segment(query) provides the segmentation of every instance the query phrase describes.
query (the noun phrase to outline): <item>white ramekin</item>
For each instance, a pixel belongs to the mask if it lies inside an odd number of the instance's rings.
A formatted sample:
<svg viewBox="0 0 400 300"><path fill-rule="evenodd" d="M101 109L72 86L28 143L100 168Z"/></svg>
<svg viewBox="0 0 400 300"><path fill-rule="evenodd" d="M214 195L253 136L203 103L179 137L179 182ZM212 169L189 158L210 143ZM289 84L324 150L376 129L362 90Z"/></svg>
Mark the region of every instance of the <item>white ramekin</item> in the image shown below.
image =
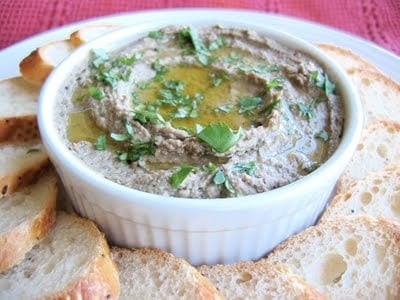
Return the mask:
<svg viewBox="0 0 400 300"><path fill-rule="evenodd" d="M264 24L254 24L250 22L235 22L233 17L222 20L199 18L194 22L190 15L179 20L175 20L140 24L115 31L80 47L58 66L47 79L40 93L38 112L38 122L44 145L63 182L66 191L74 207L79 214L95 221L112 244L129 247L156 247L170 252L195 264L230 263L241 260L253 260L262 257L283 240L297 232L313 224L325 207L338 178L350 159L361 134L362 122L362 111L357 93L343 70L339 67L320 50L309 43L282 32L270 29ZM209 25L218 23L227 26L254 29L262 35L268 36L290 47L306 53L318 60L339 89L345 104L345 125L340 145L331 157L320 167L308 175L288 185L268 192L235 198L215 199L192 199L160 196L128 188L105 179L89 168L68 150L56 129L54 113L59 99L57 95L67 80L73 76L74 67L86 60L91 49L101 48L107 51L118 48L154 29L173 24L200 25Z"/></svg>

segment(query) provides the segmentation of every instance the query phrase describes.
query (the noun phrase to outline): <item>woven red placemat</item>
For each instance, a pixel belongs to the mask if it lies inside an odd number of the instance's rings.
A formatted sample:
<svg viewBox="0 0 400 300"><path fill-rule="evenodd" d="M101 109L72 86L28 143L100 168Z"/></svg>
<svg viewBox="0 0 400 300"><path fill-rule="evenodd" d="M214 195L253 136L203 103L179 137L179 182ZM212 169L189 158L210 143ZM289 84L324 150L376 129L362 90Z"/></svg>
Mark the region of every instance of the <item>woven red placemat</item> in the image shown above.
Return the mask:
<svg viewBox="0 0 400 300"><path fill-rule="evenodd" d="M369 40L399 55L400 51L400 0L289 0L285 1L275 0L264 1L256 0L158 0L151 1L135 0L9 0L1 0L0 5L0 49L37 33L66 24L93 17L102 16L123 12L131 12L146 9L174 8L183 7L209 7L250 9L296 17L324 24L359 36Z"/></svg>

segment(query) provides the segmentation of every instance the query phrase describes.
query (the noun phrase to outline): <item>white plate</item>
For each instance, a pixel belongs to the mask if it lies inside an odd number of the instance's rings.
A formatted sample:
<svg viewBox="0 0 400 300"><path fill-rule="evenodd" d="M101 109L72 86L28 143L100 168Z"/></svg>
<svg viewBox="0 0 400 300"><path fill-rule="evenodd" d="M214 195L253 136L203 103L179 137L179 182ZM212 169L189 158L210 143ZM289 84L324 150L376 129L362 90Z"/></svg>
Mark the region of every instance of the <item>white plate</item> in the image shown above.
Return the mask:
<svg viewBox="0 0 400 300"><path fill-rule="evenodd" d="M134 13L127 13L92 19L87 20L75 23L39 34L11 46L0 51L0 60L2 63L2 68L0 68L0 78L5 78L19 75L18 65L20 60L37 47L52 40L57 40L67 38L71 32L87 24L109 23L121 25L121 26L138 24L142 22L168 20L174 21L185 16L192 15L194 18L205 15L216 20L220 18L235 20L242 20L282 30L312 42L327 42L351 49L375 64L384 72L390 76L396 81L400 82L400 74L399 70L400 62L400 58L394 54L372 43L352 35L321 25L314 23L292 18L260 12L245 10L221 9L165 9L163 10L153 10L141 11Z"/></svg>

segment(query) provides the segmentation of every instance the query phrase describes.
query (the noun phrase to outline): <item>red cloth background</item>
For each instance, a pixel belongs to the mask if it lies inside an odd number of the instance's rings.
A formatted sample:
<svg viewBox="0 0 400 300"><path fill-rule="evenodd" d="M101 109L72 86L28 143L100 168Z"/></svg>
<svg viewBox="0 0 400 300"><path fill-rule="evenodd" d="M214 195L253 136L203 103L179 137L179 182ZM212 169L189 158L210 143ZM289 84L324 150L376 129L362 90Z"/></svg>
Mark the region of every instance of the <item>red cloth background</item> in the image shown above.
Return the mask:
<svg viewBox="0 0 400 300"><path fill-rule="evenodd" d="M0 49L40 32L66 24L93 17L103 16L123 12L130 12L148 9L189 7L239 8L255 10L296 17L320 23L357 35L373 42L399 55L400 51L400 0L273 0L156 0L152 1L140 0L0 0Z"/></svg>

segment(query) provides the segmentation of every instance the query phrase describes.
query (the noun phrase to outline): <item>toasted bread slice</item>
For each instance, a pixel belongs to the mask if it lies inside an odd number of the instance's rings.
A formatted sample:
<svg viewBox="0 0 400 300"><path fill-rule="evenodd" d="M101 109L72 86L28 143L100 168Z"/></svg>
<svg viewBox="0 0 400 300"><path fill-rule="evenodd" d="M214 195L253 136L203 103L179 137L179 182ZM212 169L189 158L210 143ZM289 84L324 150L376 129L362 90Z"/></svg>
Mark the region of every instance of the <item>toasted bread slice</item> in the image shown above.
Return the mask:
<svg viewBox="0 0 400 300"><path fill-rule="evenodd" d="M34 184L28 186L11 196L6 197L0 200L0 271L4 271L15 265L21 261L29 250L43 239L54 224L57 193L57 179L54 171L49 170Z"/></svg>
<svg viewBox="0 0 400 300"><path fill-rule="evenodd" d="M202 275L208 278L227 299L314 299L324 299L324 296L309 284L298 276L292 273L288 268L278 265L270 264L265 260L254 262L251 261L241 262L229 265L217 265L211 266L203 265L198 268Z"/></svg>
<svg viewBox="0 0 400 300"><path fill-rule="evenodd" d="M41 142L36 140L28 143L12 144L4 144L0 146L0 198L11 194L35 181L40 173L49 163L49 158Z"/></svg>
<svg viewBox="0 0 400 300"><path fill-rule="evenodd" d="M393 165L400 163L400 152L397 147L400 143L400 124L397 123L381 121L369 124L364 130L360 141L353 156L345 170L339 179L338 184L337 193L342 193L346 191L352 183L365 177L368 173Z"/></svg>
<svg viewBox="0 0 400 300"><path fill-rule="evenodd" d="M11 142L28 141L39 137L39 132L36 118L37 102L39 91L38 87L29 83L21 77L16 77L12 78L6 79L0 81L0 100L1 104L0 117L0 143L5 142Z"/></svg>
<svg viewBox="0 0 400 300"><path fill-rule="evenodd" d="M33 247L22 262L7 271L0 274L0 299L117 299L119 291L118 271L110 256L109 248L103 235L91 221L64 213L59 213L53 228L42 242Z"/></svg>
<svg viewBox="0 0 400 300"><path fill-rule="evenodd" d="M400 123L400 84L392 80L384 74L374 71L359 69L352 69L348 71L348 73L357 89L364 108L364 122L367 124L379 120L391 121Z"/></svg>
<svg viewBox="0 0 400 300"><path fill-rule="evenodd" d="M70 40L73 45L77 47L78 46L89 41L94 39L100 36L113 30L115 30L119 28L119 26L111 24L98 24L96 25L89 25L78 30L74 32L70 35Z"/></svg>
<svg viewBox="0 0 400 300"><path fill-rule="evenodd" d="M375 65L364 58L358 54L357 54L349 49L340 47L339 46L327 43L315 43L320 48L329 56L339 64L346 71L354 69L368 70L374 72L381 72Z"/></svg>
<svg viewBox="0 0 400 300"><path fill-rule="evenodd" d="M268 262L287 265L291 270L309 282L332 299L399 299L400 295L400 228L398 223L392 222L384 218L377 218L364 215L365 216L352 216L336 218L312 227L290 238L281 244L266 258Z"/></svg>
<svg viewBox="0 0 400 300"><path fill-rule="evenodd" d="M378 171L369 173L367 176L351 185L347 190L334 196L334 197L322 216L320 222L340 216L350 215L365 214L385 217L400 222L400 165L388 167Z"/></svg>
<svg viewBox="0 0 400 300"><path fill-rule="evenodd" d="M32 83L40 86L45 80L50 73L54 68L56 66L71 53L75 47L69 40L62 40L58 41L54 41L39 47L22 60L19 65L20 71L24 79Z"/></svg>
<svg viewBox="0 0 400 300"><path fill-rule="evenodd" d="M138 250L113 247L112 250L112 257L119 267L120 273L121 292L120 299L221 299L223 298L207 278L203 277L196 269L183 259L176 257L170 253L155 249L143 248Z"/></svg>

